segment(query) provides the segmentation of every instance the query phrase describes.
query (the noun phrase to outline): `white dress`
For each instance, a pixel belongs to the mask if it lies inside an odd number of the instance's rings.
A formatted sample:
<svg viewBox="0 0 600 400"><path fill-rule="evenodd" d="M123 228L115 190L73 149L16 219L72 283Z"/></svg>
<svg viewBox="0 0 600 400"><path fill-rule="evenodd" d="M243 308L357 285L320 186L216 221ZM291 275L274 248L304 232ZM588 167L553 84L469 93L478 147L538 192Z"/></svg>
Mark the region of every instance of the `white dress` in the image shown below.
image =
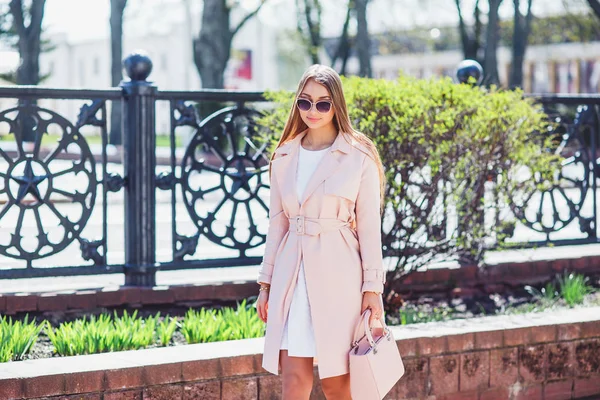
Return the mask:
<svg viewBox="0 0 600 400"><path fill-rule="evenodd" d="M284 349L288 350L288 355L298 357L316 357L316 352L315 341L305 278L303 260L301 260L297 283L293 295L288 316L284 328L280 349ZM314 172L318 164L329 148L314 151L306 150L300 144L296 182L296 190L299 202L311 176Z"/></svg>

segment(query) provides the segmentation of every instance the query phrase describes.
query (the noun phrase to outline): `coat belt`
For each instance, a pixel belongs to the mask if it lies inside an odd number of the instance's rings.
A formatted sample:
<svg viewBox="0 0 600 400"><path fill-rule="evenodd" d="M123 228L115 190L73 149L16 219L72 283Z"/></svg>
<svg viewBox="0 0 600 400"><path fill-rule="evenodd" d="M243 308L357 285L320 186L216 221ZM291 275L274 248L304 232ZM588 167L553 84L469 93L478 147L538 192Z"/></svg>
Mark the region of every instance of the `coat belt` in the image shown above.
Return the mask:
<svg viewBox="0 0 600 400"><path fill-rule="evenodd" d="M333 218L310 218L303 216L297 216L289 218L289 231L301 235L306 235L317 236L321 233L334 230L338 230L347 226L349 226L349 222Z"/></svg>

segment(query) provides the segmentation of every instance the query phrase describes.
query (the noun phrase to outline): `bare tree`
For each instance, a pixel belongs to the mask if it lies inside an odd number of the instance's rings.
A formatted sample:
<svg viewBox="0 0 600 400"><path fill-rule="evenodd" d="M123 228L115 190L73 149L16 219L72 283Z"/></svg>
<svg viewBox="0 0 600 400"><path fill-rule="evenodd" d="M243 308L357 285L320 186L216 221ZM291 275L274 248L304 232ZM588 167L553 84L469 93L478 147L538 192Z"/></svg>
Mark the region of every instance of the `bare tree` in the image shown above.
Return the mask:
<svg viewBox="0 0 600 400"><path fill-rule="evenodd" d="M489 7L488 22L486 34L486 39L484 55L484 75L483 84L488 85L499 83L497 59L497 50L499 38L499 8L503 0L489 0Z"/></svg>
<svg viewBox="0 0 600 400"><path fill-rule="evenodd" d="M247 14L235 27L231 26L230 16L231 10L230 1L226 0L204 0L202 20L199 37L193 40L194 57L194 61L201 78L203 88L215 88L219 89L224 87L224 72L231 54L231 45L234 37L246 23L258 13L266 0L262 0L256 9Z"/></svg>
<svg viewBox="0 0 600 400"><path fill-rule="evenodd" d="M587 1L589 5L592 9L595 14L600 18L600 1L598 0L587 0Z"/></svg>
<svg viewBox="0 0 600 400"><path fill-rule="evenodd" d="M354 2L356 11L357 29L356 45L359 61L359 75L365 77L372 77L370 36L368 31L367 18L367 9L369 0L355 0Z"/></svg>
<svg viewBox="0 0 600 400"><path fill-rule="evenodd" d="M117 87L122 80L122 65L123 19L124 11L128 0L111 0L110 4L111 8L110 19L111 45L111 83L113 87ZM111 121L109 142L114 145L122 145L121 122L121 108L119 104L114 101L111 111Z"/></svg>
<svg viewBox="0 0 600 400"><path fill-rule="evenodd" d="M42 23L44 14L45 0L32 0L30 5L27 9L24 5L22 0L11 0L9 6L12 19L13 28L18 37L18 47L20 59L20 63L16 75L16 83L20 85L37 85L40 79L39 62L39 58L41 50L41 41Z"/></svg>
<svg viewBox="0 0 600 400"><path fill-rule="evenodd" d="M523 83L523 66L526 50L531 29L532 13L532 6L533 0L527 0L527 12L524 16L520 10L521 3L520 0L513 0L514 6L514 21L512 43L512 59L509 83L510 88L522 87Z"/></svg>
<svg viewBox="0 0 600 400"><path fill-rule="evenodd" d="M319 50L322 46L321 27L321 17L322 9L320 0L296 0L297 13L298 17L298 22L297 29L304 41L311 60L313 64L320 64Z"/></svg>
<svg viewBox="0 0 600 400"><path fill-rule="evenodd" d="M335 52L332 58L331 63L332 68L334 68L338 60L341 60L341 66L338 70L339 74L344 75L346 74L347 63L350 53L351 48L351 44L348 32L349 26L350 21L352 16L352 11L354 8L354 0L350 0L348 6L344 23L338 44Z"/></svg>
<svg viewBox="0 0 600 400"><path fill-rule="evenodd" d="M471 30L466 23L463 14L463 8L461 0L455 0L457 10L459 19L459 30L465 59L470 59L477 60L480 56L482 30L481 13L479 6L480 0L476 0L473 10L474 25Z"/></svg>

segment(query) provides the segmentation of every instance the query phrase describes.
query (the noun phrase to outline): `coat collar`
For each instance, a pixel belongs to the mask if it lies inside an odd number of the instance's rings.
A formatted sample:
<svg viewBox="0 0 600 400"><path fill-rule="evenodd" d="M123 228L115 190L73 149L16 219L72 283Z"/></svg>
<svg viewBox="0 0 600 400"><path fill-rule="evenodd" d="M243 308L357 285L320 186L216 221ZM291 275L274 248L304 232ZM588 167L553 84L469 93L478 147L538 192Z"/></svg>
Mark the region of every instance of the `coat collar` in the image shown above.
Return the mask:
<svg viewBox="0 0 600 400"><path fill-rule="evenodd" d="M284 202L292 215L298 215L300 212L300 208L321 183L334 173L340 165L343 154L348 154L354 146L349 141L353 141L352 137L339 132L329 151L326 152L316 169L311 176L304 191L302 198L298 201L296 189L296 178L298 163L298 157L299 149L302 138L306 135L308 130L305 130L297 135L292 139L280 146L274 153L280 156L273 159L272 163L273 171L276 175L277 179Z"/></svg>

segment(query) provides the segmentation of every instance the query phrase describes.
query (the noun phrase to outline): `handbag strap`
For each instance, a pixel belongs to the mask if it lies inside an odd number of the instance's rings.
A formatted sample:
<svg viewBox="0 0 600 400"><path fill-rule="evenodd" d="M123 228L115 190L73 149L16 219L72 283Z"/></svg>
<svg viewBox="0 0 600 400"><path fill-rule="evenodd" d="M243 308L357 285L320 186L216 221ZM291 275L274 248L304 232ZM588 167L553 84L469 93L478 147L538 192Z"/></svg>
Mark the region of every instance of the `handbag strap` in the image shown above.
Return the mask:
<svg viewBox="0 0 600 400"><path fill-rule="evenodd" d="M362 328L371 346L375 345L374 344L374 340L372 336L371 329L369 326L369 320L371 313L371 311L368 307L363 313L355 328L353 338L353 345L357 343L360 339L361 329ZM388 329L388 328L385 322L385 318L382 315L379 320L381 323L385 333Z"/></svg>

